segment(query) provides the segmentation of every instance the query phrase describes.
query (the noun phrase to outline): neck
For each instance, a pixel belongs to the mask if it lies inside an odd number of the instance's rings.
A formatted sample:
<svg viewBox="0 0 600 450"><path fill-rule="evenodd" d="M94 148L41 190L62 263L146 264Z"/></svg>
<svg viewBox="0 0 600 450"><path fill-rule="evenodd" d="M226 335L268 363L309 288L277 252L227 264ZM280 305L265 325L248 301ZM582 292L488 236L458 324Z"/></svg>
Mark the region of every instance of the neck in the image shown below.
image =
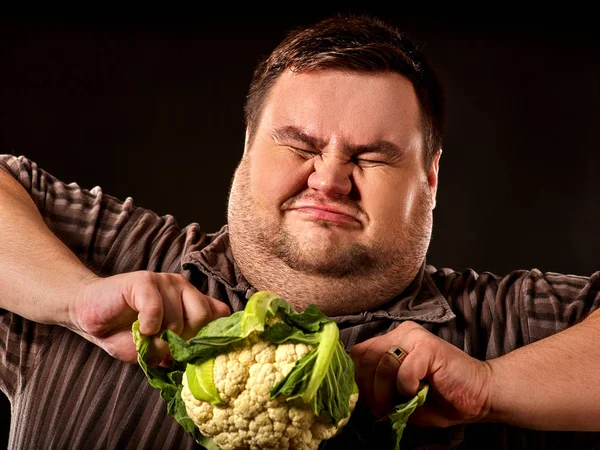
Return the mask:
<svg viewBox="0 0 600 450"><path fill-rule="evenodd" d="M400 277L383 274L377 278L372 276L367 277L355 276L351 278L334 278L301 273L290 268L280 261L271 258L267 261L262 261L258 264L244 264L244 261L238 261L238 266L245 277L257 290L271 290L293 305L296 310L302 311L311 303L315 304L325 315L332 316L354 314L379 308L401 293L407 287L417 274L419 266L415 268L414 272Z"/></svg>

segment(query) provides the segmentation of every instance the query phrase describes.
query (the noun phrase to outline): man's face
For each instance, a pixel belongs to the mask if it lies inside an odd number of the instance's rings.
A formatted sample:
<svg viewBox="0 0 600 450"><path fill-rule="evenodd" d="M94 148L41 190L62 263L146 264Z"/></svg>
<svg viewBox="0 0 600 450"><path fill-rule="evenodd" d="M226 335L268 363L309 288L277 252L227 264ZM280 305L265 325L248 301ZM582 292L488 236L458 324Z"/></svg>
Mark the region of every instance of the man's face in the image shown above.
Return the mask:
<svg viewBox="0 0 600 450"><path fill-rule="evenodd" d="M286 71L276 82L267 100L251 146L247 147L233 182L229 207L229 223L234 254L245 276L252 282L260 284L256 272L266 267L251 260L278 260L287 271L308 276L334 279L364 277L403 278L412 278L423 261L430 239L432 210L437 186L437 158L429 172L424 168L419 106L411 82L396 73L369 74L325 70L295 74Z"/></svg>

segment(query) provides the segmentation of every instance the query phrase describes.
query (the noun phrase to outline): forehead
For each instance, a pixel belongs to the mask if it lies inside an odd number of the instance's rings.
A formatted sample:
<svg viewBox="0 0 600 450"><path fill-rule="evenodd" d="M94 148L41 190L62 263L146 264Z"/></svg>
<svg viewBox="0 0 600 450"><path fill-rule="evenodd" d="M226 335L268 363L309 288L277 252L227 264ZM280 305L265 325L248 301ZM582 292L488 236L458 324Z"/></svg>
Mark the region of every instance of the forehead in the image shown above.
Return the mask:
<svg viewBox="0 0 600 450"><path fill-rule="evenodd" d="M399 145L408 145L421 140L420 111L418 101L411 82L403 76L393 72L363 73L332 70L321 70L308 72L296 73L288 71L281 75L275 83L265 103L259 128L267 130L288 126L292 126L325 140L338 139L351 144L359 145L378 140L388 140Z"/></svg>

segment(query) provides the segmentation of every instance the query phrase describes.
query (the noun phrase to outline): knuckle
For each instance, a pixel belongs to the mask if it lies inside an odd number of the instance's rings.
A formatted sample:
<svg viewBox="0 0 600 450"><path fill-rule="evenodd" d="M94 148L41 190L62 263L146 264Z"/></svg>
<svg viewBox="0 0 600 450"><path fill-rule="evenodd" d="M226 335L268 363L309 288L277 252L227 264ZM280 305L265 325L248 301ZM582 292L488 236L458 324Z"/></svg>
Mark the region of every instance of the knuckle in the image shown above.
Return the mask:
<svg viewBox="0 0 600 450"><path fill-rule="evenodd" d="M407 332L422 328L420 325L415 322L411 320L406 320L402 322L396 327L396 331L400 331L404 333Z"/></svg>
<svg viewBox="0 0 600 450"><path fill-rule="evenodd" d="M185 285L189 282L188 281L182 274L176 273L168 273L170 274L165 274L167 280L173 285Z"/></svg>
<svg viewBox="0 0 600 450"><path fill-rule="evenodd" d="M153 272L147 271L140 271L135 274L136 276L136 281L141 282L139 283L149 284L153 283L155 280L155 275Z"/></svg>
<svg viewBox="0 0 600 450"><path fill-rule="evenodd" d="M436 353L437 343L436 339L435 339L430 336L425 335L423 338L415 343L415 346L413 351L417 351L424 354L431 354Z"/></svg>
<svg viewBox="0 0 600 450"><path fill-rule="evenodd" d="M203 309L196 312L198 313L187 317L188 325L194 329L198 329L200 328L212 320L213 316L209 310Z"/></svg>
<svg viewBox="0 0 600 450"><path fill-rule="evenodd" d="M177 279L186 284L190 284L189 280L182 274L180 273L175 273L174 275Z"/></svg>
<svg viewBox="0 0 600 450"><path fill-rule="evenodd" d="M351 349L351 354L353 359L357 365L362 365L367 366L371 364L377 356L376 352L370 351L373 345L377 341L374 339L372 339L356 346Z"/></svg>

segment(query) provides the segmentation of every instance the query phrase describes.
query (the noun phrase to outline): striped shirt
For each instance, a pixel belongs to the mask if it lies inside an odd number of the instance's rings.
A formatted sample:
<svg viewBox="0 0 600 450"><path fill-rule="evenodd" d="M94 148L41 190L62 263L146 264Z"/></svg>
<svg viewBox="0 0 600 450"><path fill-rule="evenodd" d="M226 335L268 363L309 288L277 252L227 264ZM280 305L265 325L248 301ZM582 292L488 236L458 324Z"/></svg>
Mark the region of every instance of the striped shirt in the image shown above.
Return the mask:
<svg viewBox="0 0 600 450"><path fill-rule="evenodd" d="M12 407L9 449L190 449L199 447L166 412L166 405L156 390L150 387L140 367L114 359L98 347L63 327L35 323L0 308L0 389L9 397ZM587 277L541 272L537 270L519 270L504 276L467 270L461 272L424 265L408 289L382 309L332 318L339 324L342 339L347 349L371 337L389 332L406 319L417 321L430 331L478 359L494 358L560 331L579 322L600 305L600 272ZM215 233L204 233L196 223L180 228L172 216L159 216L134 204L131 198L122 201L105 194L99 187L88 190L61 182L26 158L0 154L0 167L12 174L29 193L50 229L89 267L104 275L142 270L181 273L202 292L226 303L235 311L243 310L246 300L256 291L243 277L235 264L229 243L227 225ZM540 432L499 424L473 424L433 430L408 429L403 438L403 448L600 448L600 433ZM381 433L373 427L366 443L361 441L347 429L326 448L377 448ZM351 420L367 434L367 413L358 409Z"/></svg>

